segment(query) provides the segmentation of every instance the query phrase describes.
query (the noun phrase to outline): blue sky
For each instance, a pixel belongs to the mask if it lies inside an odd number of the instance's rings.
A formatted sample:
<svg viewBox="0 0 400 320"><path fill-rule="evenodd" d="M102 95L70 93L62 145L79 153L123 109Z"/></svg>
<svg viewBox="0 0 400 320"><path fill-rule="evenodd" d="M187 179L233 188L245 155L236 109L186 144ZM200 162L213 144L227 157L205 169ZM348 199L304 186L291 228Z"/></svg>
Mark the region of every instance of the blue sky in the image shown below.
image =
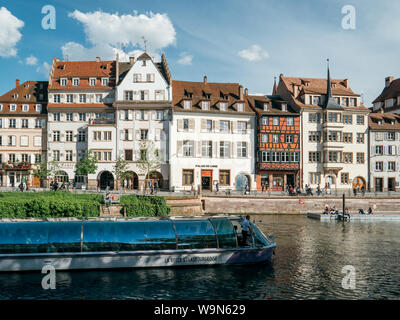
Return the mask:
<svg viewBox="0 0 400 320"><path fill-rule="evenodd" d="M0 0L0 65L2 72L0 79L0 94L4 93L15 85L15 79L26 80L46 80L48 67L51 63L53 56L75 60L84 58L93 59L98 55L103 59L111 58L110 53L121 51L123 42L127 56L140 50L143 43L141 35L146 35L148 50L155 56L165 52L174 80L202 81L205 74L211 82L239 82L252 93L271 94L274 77L282 73L287 76L326 77L326 58L330 57L332 78L349 78L351 89L364 95L364 104L369 107L372 101L383 89L385 77L391 75L398 79L400 63L398 56L400 49L400 3L388 0L379 1L369 0L301 0L235 0L193 1L189 0L103 1ZM56 30L46 30L42 29L42 9L43 5L53 5L56 10ZM345 4L355 7L356 27L353 31L342 29L342 8Z"/></svg>

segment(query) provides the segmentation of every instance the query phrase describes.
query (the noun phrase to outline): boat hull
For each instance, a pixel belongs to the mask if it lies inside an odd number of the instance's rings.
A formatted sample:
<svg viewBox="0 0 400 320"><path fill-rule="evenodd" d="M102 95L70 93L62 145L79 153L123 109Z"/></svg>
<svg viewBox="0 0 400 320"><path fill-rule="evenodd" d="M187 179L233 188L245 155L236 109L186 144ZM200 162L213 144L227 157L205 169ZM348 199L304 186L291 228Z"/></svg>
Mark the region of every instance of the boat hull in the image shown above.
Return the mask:
<svg viewBox="0 0 400 320"><path fill-rule="evenodd" d="M51 265L57 270L101 269L128 268L165 267L207 265L221 265L261 263L271 261L273 253L275 248L275 244L269 246L258 248L215 249L173 250L121 252L101 252L79 253L51 253L10 255L0 254L0 271L35 271L42 270L44 266Z"/></svg>

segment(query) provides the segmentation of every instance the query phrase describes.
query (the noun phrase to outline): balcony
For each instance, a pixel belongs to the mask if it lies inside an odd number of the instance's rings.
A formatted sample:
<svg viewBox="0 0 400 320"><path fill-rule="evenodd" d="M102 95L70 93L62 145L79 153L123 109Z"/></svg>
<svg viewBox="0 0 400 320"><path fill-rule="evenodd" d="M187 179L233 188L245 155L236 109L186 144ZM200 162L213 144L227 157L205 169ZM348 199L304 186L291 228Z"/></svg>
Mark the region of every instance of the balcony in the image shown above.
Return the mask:
<svg viewBox="0 0 400 320"><path fill-rule="evenodd" d="M29 162L11 163L10 161L7 163L3 163L1 164L1 168L7 170L27 170L31 169L31 165Z"/></svg>
<svg viewBox="0 0 400 320"><path fill-rule="evenodd" d="M115 124L115 120L113 119L103 119L99 118L97 119L90 119L89 121L89 125L113 125Z"/></svg>

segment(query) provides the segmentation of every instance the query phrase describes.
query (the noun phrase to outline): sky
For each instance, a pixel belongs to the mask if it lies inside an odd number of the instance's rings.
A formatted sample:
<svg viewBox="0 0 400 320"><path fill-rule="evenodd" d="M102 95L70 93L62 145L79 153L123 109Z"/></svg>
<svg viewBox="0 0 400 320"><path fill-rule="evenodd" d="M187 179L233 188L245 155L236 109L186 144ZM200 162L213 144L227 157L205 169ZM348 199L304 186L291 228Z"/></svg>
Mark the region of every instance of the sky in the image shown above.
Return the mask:
<svg viewBox="0 0 400 320"><path fill-rule="evenodd" d="M238 82L254 94L271 94L274 78L280 75L306 77L326 77L326 58L330 59L331 78L342 79L348 78L353 91L363 96L364 103L368 108L384 88L384 78L388 76L400 77L400 1L384 0L301 0L150 0L142 1L130 0L98 1L0 0L0 95L15 87L15 79L25 80L47 80L50 66L54 56L68 60L93 60L98 56L103 60L115 59L116 52L125 60L130 56L136 56L145 49L157 60L164 52L174 80L202 81L205 74L210 82ZM55 10L55 19L48 19L49 12L45 6L52 6Z"/></svg>

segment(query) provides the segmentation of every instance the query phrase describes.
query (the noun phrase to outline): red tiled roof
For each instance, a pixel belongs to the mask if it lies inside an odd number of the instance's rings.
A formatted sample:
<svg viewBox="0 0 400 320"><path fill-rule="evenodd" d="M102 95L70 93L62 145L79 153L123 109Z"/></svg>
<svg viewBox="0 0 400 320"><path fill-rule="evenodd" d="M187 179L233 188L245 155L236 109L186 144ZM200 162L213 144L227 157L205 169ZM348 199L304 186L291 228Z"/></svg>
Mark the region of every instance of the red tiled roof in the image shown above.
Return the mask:
<svg viewBox="0 0 400 320"><path fill-rule="evenodd" d="M377 113L370 113L369 116L369 128L373 130L396 130L396 131L400 130L400 115L389 113L375 112ZM382 124L377 123L380 119L382 122ZM393 120L393 125L392 123Z"/></svg>
<svg viewBox="0 0 400 320"><path fill-rule="evenodd" d="M373 102L374 103L380 102L384 102L385 100L393 98L398 98L396 97L400 96L400 77L399 79L393 80L388 87L385 87L381 93Z"/></svg>
<svg viewBox="0 0 400 320"><path fill-rule="evenodd" d="M293 113L297 114L290 105L284 100L278 96L262 96L248 95L244 97L248 100L249 105L253 110L259 114L270 114L289 115L287 116L293 115ZM282 103L287 103L287 111L282 111ZM264 103L268 103L269 107L267 112L264 109Z"/></svg>

